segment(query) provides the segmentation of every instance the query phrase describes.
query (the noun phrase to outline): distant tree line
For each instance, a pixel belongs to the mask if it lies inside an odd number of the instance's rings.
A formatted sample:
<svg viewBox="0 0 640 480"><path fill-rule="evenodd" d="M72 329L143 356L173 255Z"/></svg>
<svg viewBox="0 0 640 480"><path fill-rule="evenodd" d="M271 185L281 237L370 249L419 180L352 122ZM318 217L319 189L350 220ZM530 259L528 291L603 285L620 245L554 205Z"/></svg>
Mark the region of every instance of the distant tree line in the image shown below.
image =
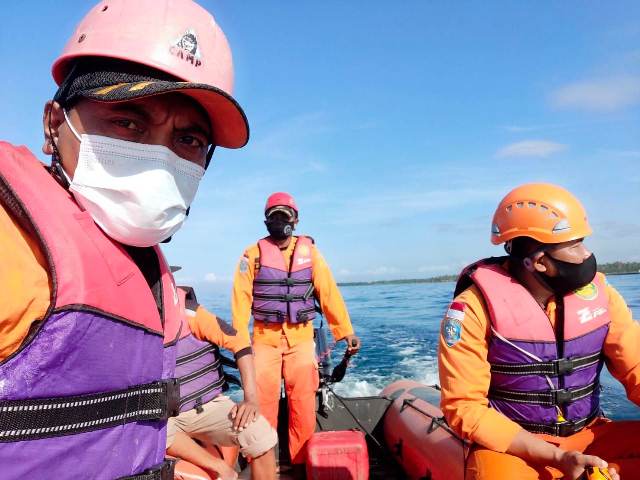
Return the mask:
<svg viewBox="0 0 640 480"><path fill-rule="evenodd" d="M393 285L404 284L427 283L440 283L456 281L458 275L442 275L433 277L418 279L408 279L388 280L370 281L348 282L340 282L338 286L353 286L376 285ZM618 262L599 264L597 269L603 273L611 275L620 274L627 274L640 273L640 262Z"/></svg>
<svg viewBox="0 0 640 480"><path fill-rule="evenodd" d="M608 263L598 265L598 270L603 273L608 274L621 274L640 273L640 262L624 262L616 261L618 262Z"/></svg>

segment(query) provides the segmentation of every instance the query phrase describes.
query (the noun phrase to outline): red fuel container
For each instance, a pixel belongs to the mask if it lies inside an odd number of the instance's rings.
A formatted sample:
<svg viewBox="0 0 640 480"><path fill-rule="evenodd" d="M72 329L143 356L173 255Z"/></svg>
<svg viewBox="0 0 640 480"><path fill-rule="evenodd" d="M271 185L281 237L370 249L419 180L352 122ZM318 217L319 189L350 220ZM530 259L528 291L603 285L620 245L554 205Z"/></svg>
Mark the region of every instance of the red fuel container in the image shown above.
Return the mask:
<svg viewBox="0 0 640 480"><path fill-rule="evenodd" d="M369 480L369 465L368 452L364 434L360 431L350 430L348 431L337 431L317 432L307 443L307 479L312 480Z"/></svg>

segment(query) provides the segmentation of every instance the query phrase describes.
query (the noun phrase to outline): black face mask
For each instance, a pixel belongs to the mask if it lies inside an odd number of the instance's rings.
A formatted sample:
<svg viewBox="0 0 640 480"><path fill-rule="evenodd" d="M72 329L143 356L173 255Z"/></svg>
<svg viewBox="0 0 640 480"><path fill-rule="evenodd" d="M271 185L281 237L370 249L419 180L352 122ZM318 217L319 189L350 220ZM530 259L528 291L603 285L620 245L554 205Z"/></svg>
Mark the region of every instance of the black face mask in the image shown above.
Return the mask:
<svg viewBox="0 0 640 480"><path fill-rule="evenodd" d="M564 296L592 282L597 272L597 263L594 254L592 254L580 264L571 263L559 260L547 254L552 260L556 266L558 274L554 277L547 276L546 274L541 274L543 282L547 284L557 296Z"/></svg>
<svg viewBox="0 0 640 480"><path fill-rule="evenodd" d="M294 228L294 222L288 222L278 219L268 219L264 222L270 235L274 240L278 241L282 241L292 236Z"/></svg>

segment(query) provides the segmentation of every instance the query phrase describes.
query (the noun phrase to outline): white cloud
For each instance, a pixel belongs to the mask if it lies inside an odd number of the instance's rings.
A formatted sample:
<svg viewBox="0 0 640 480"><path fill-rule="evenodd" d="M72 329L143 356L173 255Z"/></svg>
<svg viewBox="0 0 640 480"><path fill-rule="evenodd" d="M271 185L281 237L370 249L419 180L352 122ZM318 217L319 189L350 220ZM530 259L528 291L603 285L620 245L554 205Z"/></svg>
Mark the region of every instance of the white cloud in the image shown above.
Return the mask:
<svg viewBox="0 0 640 480"><path fill-rule="evenodd" d="M602 112L621 110L640 103L640 77L625 76L620 77L597 79L573 83L562 87L551 94L551 101L554 106L561 108L568 108L593 111L604 111Z"/></svg>
<svg viewBox="0 0 640 480"><path fill-rule="evenodd" d="M394 267L383 266L379 266L379 267L374 268L367 271L366 273L372 275L387 275L395 273L399 272L398 271L398 269Z"/></svg>
<svg viewBox="0 0 640 480"><path fill-rule="evenodd" d="M206 273L204 277L204 281L208 283L214 283L218 281L218 278L215 273L211 272L210 273Z"/></svg>
<svg viewBox="0 0 640 480"><path fill-rule="evenodd" d="M567 146L562 144L545 140L527 140L510 144L500 149L496 153L496 157L500 158L523 157L538 157L545 158L556 153L566 150Z"/></svg>

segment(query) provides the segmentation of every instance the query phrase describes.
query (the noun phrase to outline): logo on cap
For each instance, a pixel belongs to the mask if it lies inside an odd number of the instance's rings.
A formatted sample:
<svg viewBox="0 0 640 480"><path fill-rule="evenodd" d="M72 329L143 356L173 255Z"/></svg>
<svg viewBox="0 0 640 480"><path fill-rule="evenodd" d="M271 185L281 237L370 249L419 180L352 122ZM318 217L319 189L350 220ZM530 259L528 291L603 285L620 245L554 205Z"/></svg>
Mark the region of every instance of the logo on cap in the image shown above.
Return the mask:
<svg viewBox="0 0 640 480"><path fill-rule="evenodd" d="M170 48L170 53L175 56L197 67L202 64L201 57L202 57L196 32L191 28L186 30L183 34L174 41Z"/></svg>

